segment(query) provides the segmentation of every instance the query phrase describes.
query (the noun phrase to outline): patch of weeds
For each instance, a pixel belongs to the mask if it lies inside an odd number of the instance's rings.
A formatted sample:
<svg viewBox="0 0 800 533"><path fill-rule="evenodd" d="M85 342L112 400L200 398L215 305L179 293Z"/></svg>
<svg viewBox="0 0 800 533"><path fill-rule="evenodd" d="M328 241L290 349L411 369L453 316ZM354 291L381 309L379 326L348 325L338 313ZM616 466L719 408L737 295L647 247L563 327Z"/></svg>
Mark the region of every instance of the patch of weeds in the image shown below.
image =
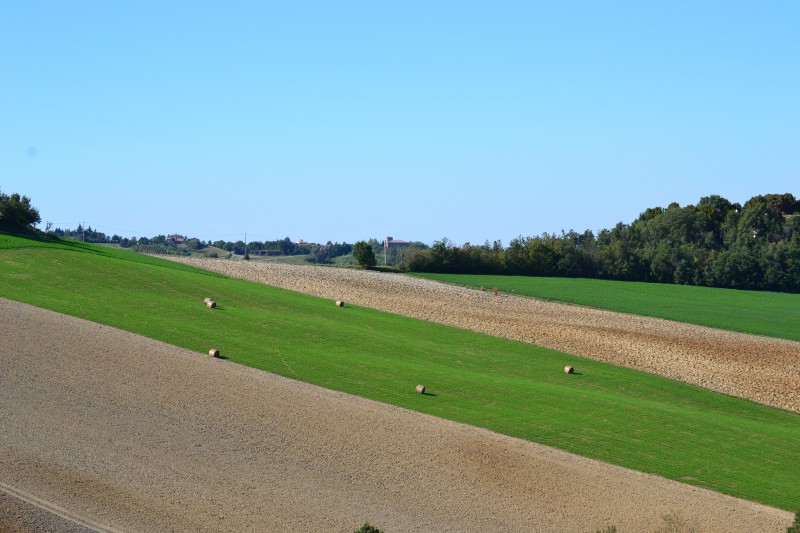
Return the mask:
<svg viewBox="0 0 800 533"><path fill-rule="evenodd" d="M656 531L656 533L696 533L697 529L697 526L684 517L677 511L672 511L669 513L662 515L662 525Z"/></svg>
<svg viewBox="0 0 800 533"><path fill-rule="evenodd" d="M596 533L617 533L617 529L616 526L612 525L608 525L605 529L600 529L596 530Z"/></svg>
<svg viewBox="0 0 800 533"><path fill-rule="evenodd" d="M796 512L795 517L793 524L789 527L787 528L786 533L800 533L800 512Z"/></svg>

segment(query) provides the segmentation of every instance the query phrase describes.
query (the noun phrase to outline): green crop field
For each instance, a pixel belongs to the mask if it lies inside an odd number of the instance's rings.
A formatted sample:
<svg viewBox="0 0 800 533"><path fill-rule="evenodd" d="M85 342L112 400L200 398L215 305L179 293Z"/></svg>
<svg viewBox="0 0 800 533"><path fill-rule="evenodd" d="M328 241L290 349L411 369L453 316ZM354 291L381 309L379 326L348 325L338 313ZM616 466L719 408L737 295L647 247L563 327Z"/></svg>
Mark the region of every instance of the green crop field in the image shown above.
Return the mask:
<svg viewBox="0 0 800 533"><path fill-rule="evenodd" d="M250 260L290 264L307 265L309 264L308 259L312 257L311 253L301 255L277 256L262 256L252 255Z"/></svg>
<svg viewBox="0 0 800 533"><path fill-rule="evenodd" d="M748 291L691 286L585 279L484 275L430 274L416 273L412 275L438 281L486 289L497 288L504 292L616 311L660 318L753 334L800 341L800 294Z"/></svg>
<svg viewBox="0 0 800 533"><path fill-rule="evenodd" d="M124 250L67 241L35 240L0 234L0 296L114 326L197 351L200 358L213 346L230 360L300 380L571 451L575 453L790 510L800 509L800 479L795 472L800 450L800 416L670 380L529 345L352 306L337 308L333 302L222 276ZM214 297L220 306L213 311L202 305L204 296ZM577 373L569 376L561 371L566 363L576 367ZM415 394L416 384L426 384L429 394Z"/></svg>

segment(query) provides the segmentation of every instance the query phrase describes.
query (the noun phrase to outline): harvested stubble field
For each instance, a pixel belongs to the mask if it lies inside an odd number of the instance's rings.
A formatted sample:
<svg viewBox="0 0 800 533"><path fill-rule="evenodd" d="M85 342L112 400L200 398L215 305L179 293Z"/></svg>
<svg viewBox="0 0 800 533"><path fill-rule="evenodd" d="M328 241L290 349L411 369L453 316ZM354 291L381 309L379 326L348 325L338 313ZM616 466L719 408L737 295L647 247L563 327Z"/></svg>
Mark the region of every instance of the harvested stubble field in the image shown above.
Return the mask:
<svg viewBox="0 0 800 533"><path fill-rule="evenodd" d="M286 289L390 312L535 344L560 351L653 373L713 390L800 413L800 343L726 331L657 319L612 312L466 288L395 274L358 270L279 264L255 261L172 258L169 259L233 277L281 287Z"/></svg>
<svg viewBox="0 0 800 533"><path fill-rule="evenodd" d="M790 513L565 453L543 446L299 382L199 354L116 329L0 298L0 321L5 349L0 354L0 472L4 484L49 503L51 509L68 509L87 524L119 531L300 531L351 532L368 519L386 531L470 531L591 532L614 523L620 532L654 531L665 525L662 515L671 515L703 532L751 531L780 532L792 521ZM21 517L0 516L0 530L20 531ZM33 517L25 523L60 524L59 519ZM15 513L26 513L25 506L14 504Z"/></svg>

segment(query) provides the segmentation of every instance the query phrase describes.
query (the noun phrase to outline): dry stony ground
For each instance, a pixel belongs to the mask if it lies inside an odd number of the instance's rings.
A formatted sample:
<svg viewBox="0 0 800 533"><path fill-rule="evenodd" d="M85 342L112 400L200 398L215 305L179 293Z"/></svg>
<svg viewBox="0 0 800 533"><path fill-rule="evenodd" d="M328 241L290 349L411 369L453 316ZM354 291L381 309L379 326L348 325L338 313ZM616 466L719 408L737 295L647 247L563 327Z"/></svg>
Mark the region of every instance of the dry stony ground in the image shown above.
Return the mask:
<svg viewBox="0 0 800 533"><path fill-rule="evenodd" d="M331 299L341 299L349 303L540 345L560 351L637 369L800 413L800 343L724 331L663 320L606 311L466 288L395 274L359 270L282 264L260 261L179 258L175 260L237 278L245 279Z"/></svg>
<svg viewBox="0 0 800 533"><path fill-rule="evenodd" d="M0 298L0 479L0 531L86 531L85 525L101 531L289 531L352 532L367 520L388 532L503 532L591 532L614 523L620 532L652 532L665 525L664 514L693 525L696 531L740 531L783 532L792 520L790 513L595 461L486 431L309 385L192 352L108 327Z"/></svg>

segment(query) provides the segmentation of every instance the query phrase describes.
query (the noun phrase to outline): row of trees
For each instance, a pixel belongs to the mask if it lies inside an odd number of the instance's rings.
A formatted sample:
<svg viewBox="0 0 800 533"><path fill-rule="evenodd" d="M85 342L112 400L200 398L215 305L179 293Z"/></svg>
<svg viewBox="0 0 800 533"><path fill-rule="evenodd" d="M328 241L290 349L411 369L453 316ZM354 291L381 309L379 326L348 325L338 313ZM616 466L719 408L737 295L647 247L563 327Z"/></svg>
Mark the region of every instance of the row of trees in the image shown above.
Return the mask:
<svg viewBox="0 0 800 533"><path fill-rule="evenodd" d="M701 198L697 204L681 207L677 203L648 209L629 225L621 222L611 229L604 229L596 235L588 230L582 233L572 231L513 239L506 248L498 241L478 246L467 244L458 247L446 239L436 242L430 249L417 251L407 263L408 270L422 272L483 273L540 276L582 277L792 292L800 292L800 203L792 194L754 196L742 206L716 195Z"/></svg>
<svg viewBox="0 0 800 533"><path fill-rule="evenodd" d="M75 230L58 228L53 229L50 223L47 223L45 232L49 234L61 238L72 238L94 243L106 243L111 242L120 244L123 240L126 246L130 245L133 246L140 243L136 237L129 239L116 235L109 237L104 233L93 229L89 226L85 228L80 224ZM141 244L149 244L149 242L144 242Z"/></svg>
<svg viewBox="0 0 800 533"><path fill-rule="evenodd" d="M246 243L242 240L234 241L203 241L196 238L187 239L179 245L174 240L164 235L159 235L152 237L124 237L117 235L108 236L104 233L79 224L75 230L47 227L46 231L50 234L59 237L73 238L93 243L111 243L118 244L123 247L130 247L158 245L191 250L201 250L208 247L213 246L238 255L269 255L278 256L301 255L309 255L308 262L319 263L331 263L334 257L350 254L352 250L352 245L347 243L329 242L323 245L311 243L295 243L288 237L272 241L252 241Z"/></svg>
<svg viewBox="0 0 800 533"><path fill-rule="evenodd" d="M412 271L604 278L617 280L688 284L732 288L800 292L800 202L791 193L754 196L742 206L716 195L701 198L696 205L649 208L630 224L620 223L595 235L589 230L579 233L572 231L513 239L506 248L498 241L480 246L456 245L445 238L428 248L423 245L404 248L401 267ZM362 266L375 266L381 243L375 239L359 242L356 246L329 242L324 245L292 242L288 237L281 240L245 243L220 241L214 243L191 239L182 244L184 248L199 249L213 245L236 254L287 255L308 254L314 262L325 263L338 256L351 253ZM27 196L0 194L0 230L25 230L40 222L40 217ZM48 222L46 231L57 236L78 238L91 242L113 242L125 246L158 244L172 247L176 244L163 235L150 238L112 236L80 226L75 230L52 229Z"/></svg>
<svg viewBox="0 0 800 533"><path fill-rule="evenodd" d="M90 226L84 227L81 223L74 229L52 228L51 224L47 222L45 232L51 235L61 238L71 238L92 243L107 243L118 244L123 248L153 245L174 246L174 243L166 235L159 235L152 237L124 237L117 234L109 236L103 232L94 229ZM201 249L207 245L197 239L191 239L186 242L186 247L193 249Z"/></svg>
<svg viewBox="0 0 800 533"><path fill-rule="evenodd" d="M259 255L276 256L309 255L308 261L316 263L330 263L334 257L350 254L352 250L352 245L347 243L334 243L329 241L325 244L294 242L288 236L283 239L271 241L259 241L245 242L240 240L235 242L217 241L208 244L239 255Z"/></svg>

